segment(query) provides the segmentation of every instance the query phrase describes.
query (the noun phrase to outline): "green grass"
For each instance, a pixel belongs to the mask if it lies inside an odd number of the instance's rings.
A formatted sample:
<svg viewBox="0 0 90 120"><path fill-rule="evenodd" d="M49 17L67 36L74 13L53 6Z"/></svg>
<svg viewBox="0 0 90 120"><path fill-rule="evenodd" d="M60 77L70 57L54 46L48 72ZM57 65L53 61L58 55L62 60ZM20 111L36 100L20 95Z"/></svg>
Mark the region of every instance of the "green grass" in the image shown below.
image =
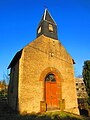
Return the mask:
<svg viewBox="0 0 90 120"><path fill-rule="evenodd" d="M16 113L10 109L8 107L6 103L4 102L0 102L0 120L90 120L90 117L88 117L88 118L72 114L64 112L58 112L60 111L54 112L48 112L40 114L36 114L34 113L25 115L21 115Z"/></svg>
<svg viewBox="0 0 90 120"><path fill-rule="evenodd" d="M20 115L18 114L2 114L2 116L0 116L0 120L90 120L90 118L87 118L74 115L69 114L64 112L63 113L57 112L59 113L53 112L50 113L36 114Z"/></svg>

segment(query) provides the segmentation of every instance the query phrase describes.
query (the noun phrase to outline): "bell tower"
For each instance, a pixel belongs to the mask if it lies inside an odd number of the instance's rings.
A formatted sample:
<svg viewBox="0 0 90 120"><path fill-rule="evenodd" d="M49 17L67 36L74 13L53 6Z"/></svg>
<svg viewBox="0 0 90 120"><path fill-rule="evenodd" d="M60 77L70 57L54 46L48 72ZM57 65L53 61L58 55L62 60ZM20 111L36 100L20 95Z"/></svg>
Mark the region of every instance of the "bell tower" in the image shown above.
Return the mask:
<svg viewBox="0 0 90 120"><path fill-rule="evenodd" d="M57 30L57 26L54 20L47 9L45 9L45 11L38 26L37 31L37 37L38 37L43 34L44 35L46 36L57 40L58 39Z"/></svg>

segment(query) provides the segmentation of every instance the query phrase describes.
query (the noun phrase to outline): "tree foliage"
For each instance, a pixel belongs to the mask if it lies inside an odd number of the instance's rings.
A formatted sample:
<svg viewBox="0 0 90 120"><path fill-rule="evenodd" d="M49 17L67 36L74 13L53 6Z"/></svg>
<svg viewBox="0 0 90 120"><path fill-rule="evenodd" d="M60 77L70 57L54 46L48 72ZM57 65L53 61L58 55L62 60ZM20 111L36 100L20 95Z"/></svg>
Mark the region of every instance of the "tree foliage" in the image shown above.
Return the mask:
<svg viewBox="0 0 90 120"><path fill-rule="evenodd" d="M1 80L0 83L0 98L5 97L7 97L8 89L8 85L7 85L5 80Z"/></svg>
<svg viewBox="0 0 90 120"><path fill-rule="evenodd" d="M88 60L84 62L83 71L82 76L83 74L83 79L85 84L87 93L90 99L90 60Z"/></svg>
<svg viewBox="0 0 90 120"><path fill-rule="evenodd" d="M5 85L6 85L6 81L4 80L2 80L2 84Z"/></svg>

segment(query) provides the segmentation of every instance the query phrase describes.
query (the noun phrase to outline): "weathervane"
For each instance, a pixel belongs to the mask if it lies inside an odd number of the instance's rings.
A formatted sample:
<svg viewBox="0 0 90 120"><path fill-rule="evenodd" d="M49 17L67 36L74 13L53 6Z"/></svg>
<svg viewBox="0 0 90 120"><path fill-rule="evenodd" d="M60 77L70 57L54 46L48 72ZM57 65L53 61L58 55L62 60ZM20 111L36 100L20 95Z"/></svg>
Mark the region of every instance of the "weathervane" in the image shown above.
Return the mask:
<svg viewBox="0 0 90 120"><path fill-rule="evenodd" d="M45 2L44 4L44 9L47 9L48 8Z"/></svg>

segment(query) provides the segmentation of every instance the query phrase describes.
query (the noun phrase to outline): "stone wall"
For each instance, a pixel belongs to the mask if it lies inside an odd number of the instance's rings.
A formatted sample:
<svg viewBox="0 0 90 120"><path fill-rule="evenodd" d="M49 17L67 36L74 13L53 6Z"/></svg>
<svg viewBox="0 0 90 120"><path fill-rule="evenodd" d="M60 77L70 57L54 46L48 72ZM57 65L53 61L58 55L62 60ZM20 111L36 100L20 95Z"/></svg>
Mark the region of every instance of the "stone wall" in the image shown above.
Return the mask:
<svg viewBox="0 0 90 120"><path fill-rule="evenodd" d="M60 91L59 96L60 94L60 99L65 101L65 106L64 110L69 112L73 112L74 113L79 114L78 109L76 93L76 89L74 77L74 73L73 62L71 57L67 52L66 50L58 40L55 40L48 37L46 37L43 35L42 35L26 46L23 50L22 55L20 59L19 70L19 110L21 113L26 112L28 113L33 112L40 112L40 101L43 101L44 99L44 80L45 78L41 76L42 74L47 75L49 71L45 69L49 69L51 73L56 71L56 74L59 73L57 76L58 76L60 83L59 81L61 88L60 86Z"/></svg>
<svg viewBox="0 0 90 120"><path fill-rule="evenodd" d="M16 66L13 66L12 70L11 68L10 77L10 81L8 91L8 103L11 108L15 110L17 110L18 102L17 104L18 100L18 81L19 67L19 62L18 62L14 65Z"/></svg>

